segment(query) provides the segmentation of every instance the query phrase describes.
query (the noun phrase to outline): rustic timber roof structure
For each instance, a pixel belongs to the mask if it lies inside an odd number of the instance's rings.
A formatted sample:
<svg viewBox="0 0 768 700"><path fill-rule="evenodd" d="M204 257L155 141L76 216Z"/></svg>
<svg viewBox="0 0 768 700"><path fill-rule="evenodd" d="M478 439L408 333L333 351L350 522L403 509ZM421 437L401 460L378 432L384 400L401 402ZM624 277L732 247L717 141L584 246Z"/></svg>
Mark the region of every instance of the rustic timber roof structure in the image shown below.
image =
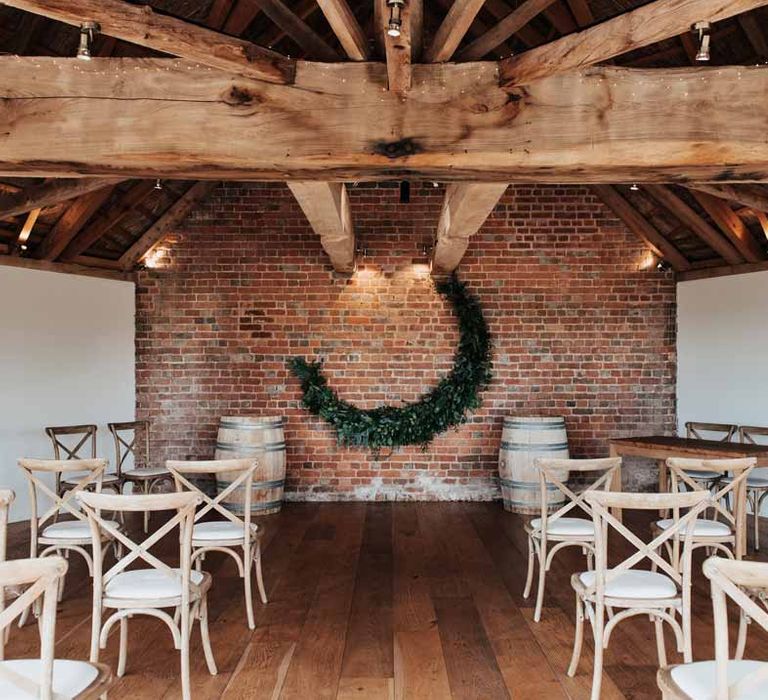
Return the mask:
<svg viewBox="0 0 768 700"><path fill-rule="evenodd" d="M425 179L449 182L442 217L436 224L435 266L451 270L510 182L587 183L621 220L684 277L768 267L768 0L411 0L405 0L400 37L387 35L387 0L154 0L149 5L117 0L4 0L0 16L0 263L68 269L89 274L130 275L149 250L222 180L286 180L338 271L354 267L354 233L344 180ZM698 39L689 29L697 21L711 22L711 59L697 64ZM92 61L76 60L82 22L100 24L91 47Z"/></svg>

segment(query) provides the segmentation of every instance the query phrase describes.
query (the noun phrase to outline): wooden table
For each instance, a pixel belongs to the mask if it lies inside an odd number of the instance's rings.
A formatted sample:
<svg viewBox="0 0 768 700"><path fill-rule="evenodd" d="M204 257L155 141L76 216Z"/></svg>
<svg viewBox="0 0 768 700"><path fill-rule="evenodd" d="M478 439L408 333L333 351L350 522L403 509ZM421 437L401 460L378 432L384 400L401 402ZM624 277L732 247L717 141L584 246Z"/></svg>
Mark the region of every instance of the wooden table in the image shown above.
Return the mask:
<svg viewBox="0 0 768 700"><path fill-rule="evenodd" d="M758 467L768 466L768 445L745 444L665 436L648 436L616 439L610 441L610 456L638 456L657 460L659 471L659 492L668 491L668 471L665 460L670 457L713 458L733 458L756 457ZM746 483L744 481L734 494L735 512L741 535L736 543L736 556L741 559L746 552ZM615 472L613 488L621 490L621 467Z"/></svg>

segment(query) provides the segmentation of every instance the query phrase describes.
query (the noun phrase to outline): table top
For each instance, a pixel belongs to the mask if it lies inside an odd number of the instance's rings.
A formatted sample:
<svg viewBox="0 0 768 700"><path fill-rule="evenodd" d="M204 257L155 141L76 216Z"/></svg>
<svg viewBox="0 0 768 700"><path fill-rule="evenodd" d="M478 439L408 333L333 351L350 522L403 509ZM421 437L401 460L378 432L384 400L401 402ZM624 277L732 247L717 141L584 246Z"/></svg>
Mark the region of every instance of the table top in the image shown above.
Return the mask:
<svg viewBox="0 0 768 700"><path fill-rule="evenodd" d="M741 457L753 456L764 459L768 458L768 445L759 445L748 443L725 442L669 436L641 436L612 439L608 442L615 448L630 448L636 450L683 452L688 454L715 455Z"/></svg>

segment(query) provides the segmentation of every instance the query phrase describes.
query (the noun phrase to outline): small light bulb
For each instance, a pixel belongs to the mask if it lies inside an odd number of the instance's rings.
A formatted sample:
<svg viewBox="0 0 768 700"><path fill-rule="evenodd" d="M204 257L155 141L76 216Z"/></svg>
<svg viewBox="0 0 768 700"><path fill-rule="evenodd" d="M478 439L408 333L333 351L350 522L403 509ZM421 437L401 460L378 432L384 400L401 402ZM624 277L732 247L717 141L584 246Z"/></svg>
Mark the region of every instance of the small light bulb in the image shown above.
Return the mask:
<svg viewBox="0 0 768 700"><path fill-rule="evenodd" d="M630 190L633 191L639 191L640 188L639 187L636 183L632 183L630 186Z"/></svg>

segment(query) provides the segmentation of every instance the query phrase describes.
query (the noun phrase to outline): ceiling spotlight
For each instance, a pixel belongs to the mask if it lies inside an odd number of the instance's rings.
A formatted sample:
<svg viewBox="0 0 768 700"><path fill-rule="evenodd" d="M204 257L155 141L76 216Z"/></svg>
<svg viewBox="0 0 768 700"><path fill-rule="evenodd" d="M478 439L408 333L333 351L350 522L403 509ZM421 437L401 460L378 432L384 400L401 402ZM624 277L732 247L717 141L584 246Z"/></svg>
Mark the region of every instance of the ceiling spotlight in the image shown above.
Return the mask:
<svg viewBox="0 0 768 700"><path fill-rule="evenodd" d="M93 40L94 36L99 30L99 24L95 22L85 22L80 25L80 35L79 44L76 55L78 59L85 60L91 60L91 43Z"/></svg>
<svg viewBox="0 0 768 700"><path fill-rule="evenodd" d="M632 183L629 189L632 191L639 191L640 188L639 187L636 183Z"/></svg>
<svg viewBox="0 0 768 700"><path fill-rule="evenodd" d="M658 270L663 272L668 270L671 269L671 265L665 260L664 259L660 259L657 264L656 267Z"/></svg>
<svg viewBox="0 0 768 700"><path fill-rule="evenodd" d="M393 37L399 37L401 34L402 19L401 14L406 0L386 0L386 4L390 11L390 15L388 23L387 34Z"/></svg>
<svg viewBox="0 0 768 700"><path fill-rule="evenodd" d="M696 62L706 62L710 60L710 46L711 26L709 22L703 21L692 25L691 30L697 37L699 45L695 58Z"/></svg>
<svg viewBox="0 0 768 700"><path fill-rule="evenodd" d="M439 187L439 183L437 181L433 181L432 184L433 188L437 188Z"/></svg>
<svg viewBox="0 0 768 700"><path fill-rule="evenodd" d="M162 190L163 188L163 186L160 179L158 178L155 183L154 188L156 190Z"/></svg>

